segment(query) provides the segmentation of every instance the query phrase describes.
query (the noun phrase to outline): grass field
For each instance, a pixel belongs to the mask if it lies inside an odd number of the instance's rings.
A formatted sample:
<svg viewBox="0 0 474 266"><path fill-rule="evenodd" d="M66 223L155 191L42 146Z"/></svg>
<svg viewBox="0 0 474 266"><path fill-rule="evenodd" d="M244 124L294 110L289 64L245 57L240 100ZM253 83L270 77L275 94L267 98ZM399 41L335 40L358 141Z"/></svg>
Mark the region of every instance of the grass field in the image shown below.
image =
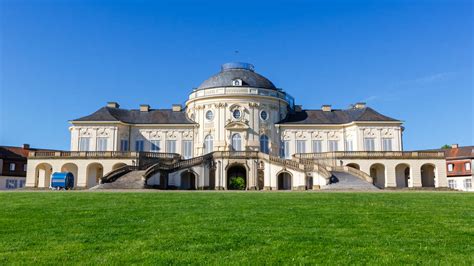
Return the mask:
<svg viewBox="0 0 474 266"><path fill-rule="evenodd" d="M193 264L198 263L239 264L260 263L401 264L409 263L474 265L474 193L252 193L191 193L167 192L159 193L14 192L0 194L0 265L15 263L90 263L94 264L163 263Z"/></svg>

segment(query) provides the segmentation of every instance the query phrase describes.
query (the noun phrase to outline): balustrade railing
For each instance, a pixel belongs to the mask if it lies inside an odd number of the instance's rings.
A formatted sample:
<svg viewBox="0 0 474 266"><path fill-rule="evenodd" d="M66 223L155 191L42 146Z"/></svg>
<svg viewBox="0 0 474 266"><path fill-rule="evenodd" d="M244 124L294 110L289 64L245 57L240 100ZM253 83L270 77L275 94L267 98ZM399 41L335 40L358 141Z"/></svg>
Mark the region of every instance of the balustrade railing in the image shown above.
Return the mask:
<svg viewBox="0 0 474 266"><path fill-rule="evenodd" d="M294 155L295 158L304 159L337 159L360 158L381 158L388 159L392 158L397 159L421 159L419 158L428 159L441 159L445 158L444 152L413 152L391 151L342 151L338 152L311 153L303 153Z"/></svg>

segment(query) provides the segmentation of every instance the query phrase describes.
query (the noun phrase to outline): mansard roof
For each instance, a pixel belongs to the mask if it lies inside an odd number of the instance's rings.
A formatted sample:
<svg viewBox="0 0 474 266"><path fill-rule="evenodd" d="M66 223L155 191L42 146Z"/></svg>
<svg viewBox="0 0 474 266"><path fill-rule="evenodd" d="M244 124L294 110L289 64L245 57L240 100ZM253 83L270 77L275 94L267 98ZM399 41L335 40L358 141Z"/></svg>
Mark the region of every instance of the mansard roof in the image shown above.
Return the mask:
<svg viewBox="0 0 474 266"><path fill-rule="evenodd" d="M381 114L369 107L363 108L354 108L343 110L338 109L329 111L317 110L307 110L297 111L293 113L287 114L289 115L285 118L277 124L345 124L353 122L400 122L402 121Z"/></svg>
<svg viewBox="0 0 474 266"><path fill-rule="evenodd" d="M142 111L134 109L130 110L118 108L103 107L90 115L72 120L72 122L122 122L130 124L195 124L193 121L189 120L184 111L174 111L171 109L151 109L148 111Z"/></svg>

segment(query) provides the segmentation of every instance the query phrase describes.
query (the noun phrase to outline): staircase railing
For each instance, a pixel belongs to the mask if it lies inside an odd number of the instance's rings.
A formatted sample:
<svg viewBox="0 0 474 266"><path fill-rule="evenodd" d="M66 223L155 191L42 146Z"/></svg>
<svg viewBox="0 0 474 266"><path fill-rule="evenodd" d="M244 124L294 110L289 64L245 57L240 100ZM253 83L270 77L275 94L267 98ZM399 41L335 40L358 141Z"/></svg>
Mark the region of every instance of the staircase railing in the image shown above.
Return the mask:
<svg viewBox="0 0 474 266"><path fill-rule="evenodd" d="M138 167L136 166L126 165L119 168L108 173L104 176L101 179L101 183L109 183L113 182L119 178L120 177L132 171L137 170L138 170Z"/></svg>

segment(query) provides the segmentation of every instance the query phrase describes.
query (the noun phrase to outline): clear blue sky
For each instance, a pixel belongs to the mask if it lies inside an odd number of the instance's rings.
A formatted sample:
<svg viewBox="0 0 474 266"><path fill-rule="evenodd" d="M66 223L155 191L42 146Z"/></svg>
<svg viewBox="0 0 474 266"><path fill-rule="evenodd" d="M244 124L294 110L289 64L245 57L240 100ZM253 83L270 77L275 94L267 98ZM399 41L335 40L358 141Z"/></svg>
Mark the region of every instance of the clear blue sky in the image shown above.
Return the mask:
<svg viewBox="0 0 474 266"><path fill-rule="evenodd" d="M473 46L473 6L472 1L228 1L203 2L191 1L45 1L4 0L0 2L0 72L0 145L19 145L29 142L33 147L69 149L68 121L92 113L109 101L117 101L125 108L136 108L145 102L156 108L168 108L174 103L183 103L191 89L219 70L221 64L230 61L243 61L253 63L257 71L294 96L297 103L308 109L320 108L321 104L331 104L336 108L346 108L352 103L363 101L383 114L405 121L404 145L406 150L441 147L445 143L473 144Z"/></svg>

